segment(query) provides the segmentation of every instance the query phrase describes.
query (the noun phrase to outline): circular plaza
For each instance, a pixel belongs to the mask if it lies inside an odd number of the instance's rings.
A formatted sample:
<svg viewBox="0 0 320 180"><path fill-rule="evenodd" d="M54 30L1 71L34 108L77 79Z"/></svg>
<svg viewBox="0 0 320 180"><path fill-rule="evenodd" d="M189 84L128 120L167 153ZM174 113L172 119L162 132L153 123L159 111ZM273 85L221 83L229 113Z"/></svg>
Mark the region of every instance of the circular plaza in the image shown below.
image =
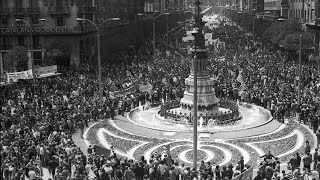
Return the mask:
<svg viewBox="0 0 320 180"><path fill-rule="evenodd" d="M305 142L309 141L313 152L316 146L316 138L312 131L305 125L298 123L293 117L286 119L284 123L280 123L271 117L267 120L262 120L257 118L266 118L263 115L250 117L252 114L246 112L243 122L231 124L215 125L216 128L209 129L204 127L204 131L198 131L198 164L202 161L217 164L221 166L231 164L236 164L243 157L244 163L257 168L260 157L266 154L270 151L273 155L279 158L280 162L287 163L295 153L305 154ZM163 122L153 123L153 121L158 121L155 116L159 110L158 106L142 111L141 107L137 107L124 116L116 116L114 120L102 120L91 125L87 130L84 135L87 145L92 144L107 149L113 148L116 154L121 157L136 160L140 160L143 155L146 160L150 160L151 156L159 156L166 153L169 146L172 159L188 166L192 166L193 154L193 134L189 127L176 123ZM261 107L254 106L264 113L269 112ZM252 123L245 124L246 120ZM167 127L172 126L172 128Z"/></svg>

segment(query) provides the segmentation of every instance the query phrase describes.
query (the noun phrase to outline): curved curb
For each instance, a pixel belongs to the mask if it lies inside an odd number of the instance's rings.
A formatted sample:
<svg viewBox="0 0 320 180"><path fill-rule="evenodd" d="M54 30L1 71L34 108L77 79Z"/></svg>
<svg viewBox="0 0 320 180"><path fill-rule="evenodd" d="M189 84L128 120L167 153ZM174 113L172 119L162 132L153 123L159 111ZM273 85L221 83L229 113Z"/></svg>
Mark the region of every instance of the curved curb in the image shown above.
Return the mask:
<svg viewBox="0 0 320 180"><path fill-rule="evenodd" d="M250 147L255 150L258 154L260 156L262 156L266 154L264 151L264 150L257 146L255 146L255 144L266 143L274 142L277 141L289 138L295 135L297 135L297 139L295 144L294 147L283 153L276 156L279 158L293 153L303 146L304 141L304 137L302 132L298 130L294 130L289 134L285 136L275 139L268 140L266 141L262 141L250 143L243 143L246 145Z"/></svg>
<svg viewBox="0 0 320 180"><path fill-rule="evenodd" d="M224 154L224 158L219 164L219 166L222 166L226 164L232 160L232 152L228 150L218 146L210 145L201 145L207 147L211 147L221 150ZM209 149L208 151L210 151ZM200 148L201 150L201 147Z"/></svg>
<svg viewBox="0 0 320 180"><path fill-rule="evenodd" d="M224 144L232 147L238 150L242 155L244 159L244 164L247 164L250 160L251 156L250 156L249 152L248 152L244 149L243 148L233 144L222 141L220 142L216 142L219 143Z"/></svg>
<svg viewBox="0 0 320 180"><path fill-rule="evenodd" d="M241 138L226 139L227 140L237 140L242 139L253 138L266 136L277 133L278 132L284 129L287 125L285 124L281 124L276 130L268 133L257 135L251 136L239 137Z"/></svg>
<svg viewBox="0 0 320 180"><path fill-rule="evenodd" d="M134 124L141 127L154 130L160 131L171 132L188 133L192 132L192 130L178 130L166 129L151 127L146 126L139 123L134 122L131 118L131 114L135 111L139 109L141 107L137 107L133 109L132 109L126 116L128 120L129 121ZM252 129L263 126L269 123L273 120L273 116L272 118L270 111L259 106L253 105L260 109L262 109L266 111L270 116L269 120L268 120L263 123L259 124L255 126L244 128L237 129L233 130L228 130L210 131L202 131L198 133L211 133L228 132L241 131L243 130ZM154 114L152 118L156 117L156 114Z"/></svg>
<svg viewBox="0 0 320 180"><path fill-rule="evenodd" d="M191 151L193 151L193 149L189 149L185 150L179 153L178 157L179 159L188 163L192 164L193 162L190 161L186 159L186 154ZM207 158L204 160L202 161L207 162L213 159L214 158L214 154L212 153L208 150L206 150L199 148L198 150L204 151L207 154ZM201 163L201 161L196 162L199 163Z"/></svg>
<svg viewBox="0 0 320 180"><path fill-rule="evenodd" d="M100 128L97 133L97 136L99 141L105 148L110 149L111 147L111 146L108 141L106 141L103 135L103 132ZM127 155L122 152L121 152L117 150L115 150L116 153L122 156L126 157Z"/></svg>
<svg viewBox="0 0 320 180"><path fill-rule="evenodd" d="M145 151L143 155L148 163L150 160L151 155L153 151L162 146L167 145L173 142L166 142L168 143L163 143L159 145L155 146L154 146L150 148L146 151ZM171 148L170 149L171 151Z"/></svg>

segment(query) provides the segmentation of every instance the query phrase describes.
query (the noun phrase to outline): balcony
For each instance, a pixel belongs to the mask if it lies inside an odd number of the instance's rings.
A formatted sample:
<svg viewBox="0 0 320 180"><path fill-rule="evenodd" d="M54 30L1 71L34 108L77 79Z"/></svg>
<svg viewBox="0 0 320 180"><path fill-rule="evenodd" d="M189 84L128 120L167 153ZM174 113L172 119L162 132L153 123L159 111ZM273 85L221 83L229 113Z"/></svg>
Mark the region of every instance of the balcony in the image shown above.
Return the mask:
<svg viewBox="0 0 320 180"><path fill-rule="evenodd" d="M25 8L12 8L12 13L15 15L23 15L27 12L25 12Z"/></svg>
<svg viewBox="0 0 320 180"><path fill-rule="evenodd" d="M38 7L30 7L32 8L27 8L27 13L30 14L40 14L40 8Z"/></svg>
<svg viewBox="0 0 320 180"><path fill-rule="evenodd" d="M59 15L66 14L70 14L71 10L70 7L52 7L50 8L49 9L49 13L52 15Z"/></svg>
<svg viewBox="0 0 320 180"><path fill-rule="evenodd" d="M81 7L80 9L80 13L92 13L96 12L96 7Z"/></svg>
<svg viewBox="0 0 320 180"><path fill-rule="evenodd" d="M10 15L10 9L8 8L1 8L0 11L0 15L1 15L5 16Z"/></svg>

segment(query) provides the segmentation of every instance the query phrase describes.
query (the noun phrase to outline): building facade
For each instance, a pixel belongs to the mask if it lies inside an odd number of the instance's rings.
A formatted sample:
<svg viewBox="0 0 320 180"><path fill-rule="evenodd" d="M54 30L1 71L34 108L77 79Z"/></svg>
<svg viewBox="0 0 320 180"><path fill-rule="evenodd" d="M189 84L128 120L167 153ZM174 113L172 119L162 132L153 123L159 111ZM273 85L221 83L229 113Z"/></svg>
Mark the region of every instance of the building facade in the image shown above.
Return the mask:
<svg viewBox="0 0 320 180"><path fill-rule="evenodd" d="M289 7L290 11L289 16L291 18L299 18L307 21L313 19L317 17L319 17L319 0L288 0L289 2Z"/></svg>
<svg viewBox="0 0 320 180"><path fill-rule="evenodd" d="M279 17L281 16L281 1L283 0L264 0L264 10L265 12L269 12L268 16Z"/></svg>
<svg viewBox="0 0 320 180"><path fill-rule="evenodd" d="M100 27L101 49L102 62L111 53L133 44L151 33L152 21L148 18L137 16L142 13L148 14L152 17L153 13L158 13L166 11L169 9L180 9L183 5L183 0L172 0L170 1L162 0L69 0L0 0L0 73L4 73L3 66L3 57L16 46L23 46L27 48L29 58L31 53L30 43L32 38L32 48L35 65L40 65L47 59L44 59L44 52L49 43L56 40L68 48L70 56L70 61L66 63L78 66L79 64L96 61L97 52L96 29L92 24L87 21L77 21L77 18L87 19L93 22ZM103 22L109 18L120 18L120 20ZM150 28L147 30L142 29L146 26ZM31 65L31 60L29 60L29 69ZM17 19L23 19L17 23ZM145 23L145 18L148 23ZM100 26L101 22L104 25Z"/></svg>

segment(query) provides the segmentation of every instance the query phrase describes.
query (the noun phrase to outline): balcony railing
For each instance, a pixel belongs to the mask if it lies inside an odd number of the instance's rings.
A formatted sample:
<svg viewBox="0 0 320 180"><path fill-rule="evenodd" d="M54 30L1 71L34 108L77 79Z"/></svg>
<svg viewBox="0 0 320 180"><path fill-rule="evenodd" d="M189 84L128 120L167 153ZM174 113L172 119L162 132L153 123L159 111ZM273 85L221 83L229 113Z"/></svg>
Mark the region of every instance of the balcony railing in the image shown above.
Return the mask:
<svg viewBox="0 0 320 180"><path fill-rule="evenodd" d="M80 13L92 13L96 12L96 7L81 7L80 9Z"/></svg>
<svg viewBox="0 0 320 180"><path fill-rule="evenodd" d="M10 13L10 9L8 8L1 8L0 11L0 15L9 15Z"/></svg>
<svg viewBox="0 0 320 180"><path fill-rule="evenodd" d="M40 8L38 7L34 7L30 8L27 8L27 13L30 14L39 14L40 12Z"/></svg>
<svg viewBox="0 0 320 180"><path fill-rule="evenodd" d="M13 14L18 15L20 15L25 14L26 10L25 12L25 8L12 8L12 10Z"/></svg>
<svg viewBox="0 0 320 180"><path fill-rule="evenodd" d="M52 14L69 14L71 11L70 7L52 7L50 8L49 9L49 13Z"/></svg>

